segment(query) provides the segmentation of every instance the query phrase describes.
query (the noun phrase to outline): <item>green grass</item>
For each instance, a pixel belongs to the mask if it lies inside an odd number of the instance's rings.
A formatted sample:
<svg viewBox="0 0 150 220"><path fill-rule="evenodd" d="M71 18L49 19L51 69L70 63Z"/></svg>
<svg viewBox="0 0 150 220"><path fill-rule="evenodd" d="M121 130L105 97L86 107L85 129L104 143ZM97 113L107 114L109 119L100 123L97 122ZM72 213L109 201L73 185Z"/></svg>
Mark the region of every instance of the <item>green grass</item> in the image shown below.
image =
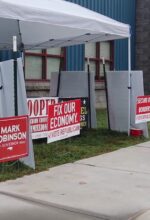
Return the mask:
<svg viewBox="0 0 150 220"><path fill-rule="evenodd" d="M45 144L47 143L42 140L34 142L34 148L36 165L36 169L35 171L27 167L19 162L12 163L0 164L0 181L4 181L10 179L14 179L26 175L46 170L52 167L71 162L81 159L91 157L97 155L103 154L109 152L125 147L140 143L148 140L143 137L128 137L127 134L112 131L108 131L107 127L106 112L105 110L98 110L97 113L97 118L98 128L89 130L82 132L80 136L73 137L62 141L55 142L50 144Z"/></svg>

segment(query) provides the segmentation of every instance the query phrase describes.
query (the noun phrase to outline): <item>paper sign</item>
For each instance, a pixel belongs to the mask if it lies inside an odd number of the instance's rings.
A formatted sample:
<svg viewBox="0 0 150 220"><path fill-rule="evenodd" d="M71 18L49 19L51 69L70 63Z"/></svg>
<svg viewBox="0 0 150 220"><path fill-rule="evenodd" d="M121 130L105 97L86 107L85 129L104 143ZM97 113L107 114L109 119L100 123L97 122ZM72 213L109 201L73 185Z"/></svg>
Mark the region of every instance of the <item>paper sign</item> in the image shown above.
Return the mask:
<svg viewBox="0 0 150 220"><path fill-rule="evenodd" d="M0 162L5 162L10 161L17 160L28 155L28 145L29 129L28 116L16 116L18 117L1 118L0 121Z"/></svg>
<svg viewBox="0 0 150 220"><path fill-rule="evenodd" d="M71 101L65 102L49 106L48 121L48 130L49 130L48 134L47 143L49 143L60 140L68 138L80 134L80 100L73 100Z"/></svg>

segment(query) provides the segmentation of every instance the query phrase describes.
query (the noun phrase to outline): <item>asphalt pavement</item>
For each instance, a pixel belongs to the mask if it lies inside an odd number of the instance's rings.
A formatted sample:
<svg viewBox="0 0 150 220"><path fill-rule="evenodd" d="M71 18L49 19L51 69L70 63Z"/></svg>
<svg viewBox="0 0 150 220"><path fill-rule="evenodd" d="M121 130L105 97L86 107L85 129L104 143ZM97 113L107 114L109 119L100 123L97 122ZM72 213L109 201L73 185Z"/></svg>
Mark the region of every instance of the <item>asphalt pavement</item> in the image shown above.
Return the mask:
<svg viewBox="0 0 150 220"><path fill-rule="evenodd" d="M26 219L31 220L38 219L43 220L68 219L73 220L84 219L91 220L95 219L116 220L150 220L150 142L145 142L145 143L118 150L114 152L90 158L52 168L47 171L5 182L0 184L0 198L2 202L0 204L0 220L13 219L17 220L17 217L22 220Z"/></svg>

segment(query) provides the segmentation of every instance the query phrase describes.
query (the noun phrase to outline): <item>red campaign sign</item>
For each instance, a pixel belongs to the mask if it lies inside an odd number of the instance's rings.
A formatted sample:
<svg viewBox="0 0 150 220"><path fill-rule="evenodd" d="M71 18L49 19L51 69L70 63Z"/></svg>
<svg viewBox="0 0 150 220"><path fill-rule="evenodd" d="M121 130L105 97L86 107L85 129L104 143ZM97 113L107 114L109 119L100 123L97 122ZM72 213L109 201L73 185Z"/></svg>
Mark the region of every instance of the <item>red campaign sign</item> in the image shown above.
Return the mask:
<svg viewBox="0 0 150 220"><path fill-rule="evenodd" d="M43 97L41 98L28 98L27 100L29 116L30 126L31 127L32 139L36 139L43 138L47 137L48 126L48 105L58 103L58 98L56 97Z"/></svg>
<svg viewBox="0 0 150 220"><path fill-rule="evenodd" d="M14 117L2 118L0 120L0 162L6 162L10 161L17 160L28 155L28 151L29 129L28 116L26 115L24 116L18 116Z"/></svg>
<svg viewBox="0 0 150 220"><path fill-rule="evenodd" d="M149 95L147 96L139 96L137 97L136 108L136 116L135 123L140 123L150 121L150 97Z"/></svg>
<svg viewBox="0 0 150 220"><path fill-rule="evenodd" d="M53 105L49 105L48 110L48 128L49 132L48 133L48 137L47 142L50 143L55 141L60 140L73 136L80 134L80 121L81 101L79 100L72 100L70 101L61 103Z"/></svg>

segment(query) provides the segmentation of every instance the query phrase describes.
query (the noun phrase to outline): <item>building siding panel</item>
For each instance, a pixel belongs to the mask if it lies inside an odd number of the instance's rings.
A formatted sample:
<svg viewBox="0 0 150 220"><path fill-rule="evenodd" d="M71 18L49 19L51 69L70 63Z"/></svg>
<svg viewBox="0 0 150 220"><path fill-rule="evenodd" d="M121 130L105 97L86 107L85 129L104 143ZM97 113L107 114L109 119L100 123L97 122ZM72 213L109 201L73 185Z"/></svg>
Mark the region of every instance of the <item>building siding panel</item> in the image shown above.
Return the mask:
<svg viewBox="0 0 150 220"><path fill-rule="evenodd" d="M69 71L75 70L73 71L79 71L84 69L84 45L77 45L79 46L75 46L67 47L66 54L67 56L66 61L67 59L66 68Z"/></svg>
<svg viewBox="0 0 150 220"><path fill-rule="evenodd" d="M75 3L80 4L80 5L105 15L117 20L131 25L132 33L132 69L136 68L135 67L135 28L136 4L136 0L67 0L67 1ZM115 64L114 66L116 70L126 70L128 67L128 51L127 40L120 40L115 42ZM84 50L84 47L79 47L75 46L70 48L67 51L67 66L69 70L74 70L75 63L73 62L70 63L70 60L74 60L78 66L79 70L81 70L81 67L84 67L84 58L81 56L85 53L84 52L80 50ZM77 62L74 57L74 50L76 54L77 52L80 61Z"/></svg>

